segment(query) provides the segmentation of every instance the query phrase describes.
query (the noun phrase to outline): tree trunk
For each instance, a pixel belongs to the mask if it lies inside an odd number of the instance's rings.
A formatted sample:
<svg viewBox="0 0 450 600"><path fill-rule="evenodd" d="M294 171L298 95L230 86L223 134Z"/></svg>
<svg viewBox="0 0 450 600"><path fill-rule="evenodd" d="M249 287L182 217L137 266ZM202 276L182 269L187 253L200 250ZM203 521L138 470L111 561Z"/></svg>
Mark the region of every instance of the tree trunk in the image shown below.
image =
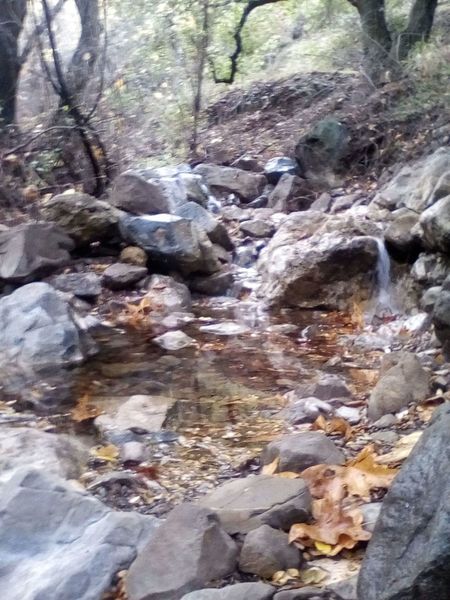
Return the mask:
<svg viewBox="0 0 450 600"><path fill-rule="evenodd" d="M428 41L433 24L435 12L438 4L438 0L415 0L412 5L407 26L404 32L399 35L395 50L397 60L401 61L406 59L414 46L421 41Z"/></svg>
<svg viewBox="0 0 450 600"><path fill-rule="evenodd" d="M20 73L20 63L18 55L18 39L22 29L23 23L26 13L27 4L26 0L2 0L0 3L0 127L14 123L16 110L16 99L19 75Z"/></svg>

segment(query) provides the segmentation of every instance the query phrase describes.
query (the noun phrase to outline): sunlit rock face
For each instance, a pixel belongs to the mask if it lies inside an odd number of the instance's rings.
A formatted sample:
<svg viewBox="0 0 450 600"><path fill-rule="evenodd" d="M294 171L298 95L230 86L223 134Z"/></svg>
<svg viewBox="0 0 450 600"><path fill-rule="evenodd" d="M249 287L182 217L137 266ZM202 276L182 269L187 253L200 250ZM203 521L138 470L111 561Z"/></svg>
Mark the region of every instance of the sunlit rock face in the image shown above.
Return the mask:
<svg viewBox="0 0 450 600"><path fill-rule="evenodd" d="M307 211L300 213L293 213L283 224L262 253L258 265L263 279L258 293L271 307L297 307L306 308L323 307L331 309L340 309L348 307L355 300L359 301L369 299L376 287L376 273L379 253L376 238L379 233L376 225L366 220L363 213L351 212L341 216L328 217L316 211Z"/></svg>

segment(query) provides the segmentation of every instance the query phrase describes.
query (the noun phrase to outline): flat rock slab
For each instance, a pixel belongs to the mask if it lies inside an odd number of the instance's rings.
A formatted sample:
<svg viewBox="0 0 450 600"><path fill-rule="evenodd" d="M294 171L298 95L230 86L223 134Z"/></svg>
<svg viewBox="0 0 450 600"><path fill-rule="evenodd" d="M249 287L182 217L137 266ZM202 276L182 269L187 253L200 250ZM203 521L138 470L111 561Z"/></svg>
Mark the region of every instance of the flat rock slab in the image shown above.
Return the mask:
<svg viewBox="0 0 450 600"><path fill-rule="evenodd" d="M246 533L265 524L278 529L288 530L294 523L304 522L310 516L311 502L311 497L307 486L302 479L290 479L267 475L259 475L230 481L220 486L210 494L199 500L198 504L206 507L216 512L225 530L230 534Z"/></svg>
<svg viewBox="0 0 450 600"><path fill-rule="evenodd" d="M120 290L132 287L141 280L146 277L148 271L146 267L133 265L125 263L115 263L104 270L102 277L102 281L104 286L112 290Z"/></svg>
<svg viewBox="0 0 450 600"><path fill-rule="evenodd" d="M276 588L266 584L257 582L259 583L242 583L233 585L218 589L206 589L195 591L183 596L182 600L272 600Z"/></svg>
<svg viewBox="0 0 450 600"><path fill-rule="evenodd" d="M179 600L184 594L204 587L215 580L219 580L231 574L235 568L238 550L236 545L220 526L217 516L207 509L188 503L179 506L173 510L132 565L129 571L126 582L126 592L129 600Z"/></svg>
<svg viewBox="0 0 450 600"><path fill-rule="evenodd" d="M320 464L341 465L345 463L345 457L343 453L325 434L318 432L304 432L282 436L269 444L265 449L262 456L262 460L263 464L269 464L278 458L277 472L287 471L291 471L299 473L312 466Z"/></svg>
<svg viewBox="0 0 450 600"><path fill-rule="evenodd" d="M139 549L151 538L158 523L155 518L128 512L115 512L91 496L60 479L32 469L21 469L6 483L0 487L0 565L2 597L9 600L99 600L111 585L113 577L119 570L126 569L134 559Z"/></svg>

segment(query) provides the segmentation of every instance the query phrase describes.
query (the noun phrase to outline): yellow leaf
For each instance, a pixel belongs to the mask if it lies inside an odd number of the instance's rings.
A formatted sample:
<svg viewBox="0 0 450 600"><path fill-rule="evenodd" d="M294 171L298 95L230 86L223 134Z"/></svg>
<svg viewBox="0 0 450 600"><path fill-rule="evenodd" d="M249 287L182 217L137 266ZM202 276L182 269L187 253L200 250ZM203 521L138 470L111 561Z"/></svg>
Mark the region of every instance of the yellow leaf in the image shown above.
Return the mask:
<svg viewBox="0 0 450 600"><path fill-rule="evenodd" d="M119 455L119 451L117 447L112 444L108 444L110 445L96 447L91 450L91 454L97 458L110 462L115 462Z"/></svg>
<svg viewBox="0 0 450 600"><path fill-rule="evenodd" d="M333 548L331 545L319 541L315 541L314 545L315 547L321 554L328 555L332 552Z"/></svg>

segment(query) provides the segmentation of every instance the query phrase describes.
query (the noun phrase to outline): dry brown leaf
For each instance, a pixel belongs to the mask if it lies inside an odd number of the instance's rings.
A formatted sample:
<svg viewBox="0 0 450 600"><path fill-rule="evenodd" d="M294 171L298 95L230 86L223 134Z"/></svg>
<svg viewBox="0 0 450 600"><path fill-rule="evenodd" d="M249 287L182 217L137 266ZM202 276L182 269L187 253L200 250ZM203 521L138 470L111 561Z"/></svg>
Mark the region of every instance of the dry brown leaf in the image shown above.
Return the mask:
<svg viewBox="0 0 450 600"><path fill-rule="evenodd" d="M353 433L352 427L350 425L344 418L334 417L327 421L323 415L319 415L319 416L313 424L312 427L313 430L321 430L328 434L339 434L343 436L346 442L352 437Z"/></svg>
<svg viewBox="0 0 450 600"><path fill-rule="evenodd" d="M90 397L88 394L84 394L78 401L74 409L72 409L71 414L72 419L76 422L82 422L99 416L102 412L99 408L94 405L90 404Z"/></svg>
<svg viewBox="0 0 450 600"><path fill-rule="evenodd" d="M278 456L270 463L266 465L262 468L261 474L266 475L271 475L275 474L278 468L280 460L280 457Z"/></svg>
<svg viewBox="0 0 450 600"><path fill-rule="evenodd" d="M382 465L397 465L404 461L409 455L423 433L422 431L417 431L403 437L397 441L393 450L386 454L376 457L376 462Z"/></svg>

